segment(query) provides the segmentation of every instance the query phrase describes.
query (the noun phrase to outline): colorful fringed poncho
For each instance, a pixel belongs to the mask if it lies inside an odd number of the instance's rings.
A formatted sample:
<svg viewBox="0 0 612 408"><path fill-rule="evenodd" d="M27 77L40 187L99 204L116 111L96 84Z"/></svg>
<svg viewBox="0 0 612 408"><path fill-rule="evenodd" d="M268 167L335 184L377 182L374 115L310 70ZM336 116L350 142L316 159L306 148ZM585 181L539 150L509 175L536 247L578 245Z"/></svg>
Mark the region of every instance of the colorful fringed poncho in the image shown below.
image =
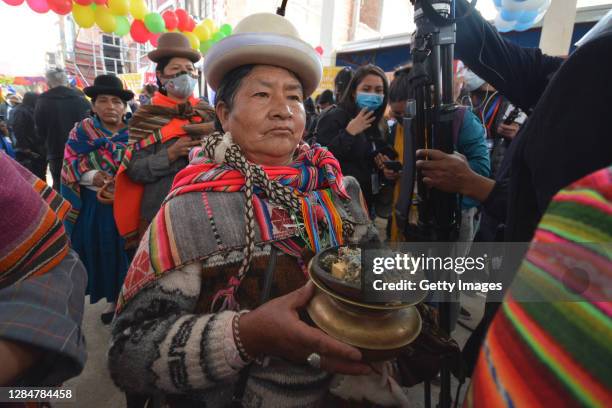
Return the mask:
<svg viewBox="0 0 612 408"><path fill-rule="evenodd" d="M144 236L124 283L118 304L117 313L139 291L166 273L175 270L192 262L219 256L223 257L245 246L245 179L240 172L223 165L212 163L199 148L192 151L192 164L177 175L171 192ZM343 244L344 238L342 220L349 216L353 224L366 226L370 224L358 184L352 179L344 182L337 160L324 148L301 145L293 163L284 167L262 167L269 179L288 187L302 204L301 214L293 214L281 205L272 202L256 183L255 193L252 197L253 211L257 229L255 239L258 245L272 243L284 253L299 259L305 245L316 251L327 246ZM230 279L230 286L239 284L240 276Z"/></svg>
<svg viewBox="0 0 612 408"><path fill-rule="evenodd" d="M59 264L68 252L69 241L62 222L70 209L70 204L43 181L39 179L5 154L0 152L0 172L2 179L0 186L0 204L2 208L0 215L0 272L0 289L6 287L29 277L43 275Z"/></svg>
<svg viewBox="0 0 612 408"><path fill-rule="evenodd" d="M105 129L98 118L87 118L77 124L70 133L65 149L62 173L62 195L72 203L72 209L68 218L68 228L72 227L76 222L81 207L80 190L79 183L83 174L91 170L101 170L111 175L115 175L127 146L128 138L127 127L114 134L110 131Z"/></svg>
<svg viewBox="0 0 612 408"><path fill-rule="evenodd" d="M529 251L503 304L492 322L484 342L465 403L465 407L612 407L612 166L587 176L561 191L554 197L537 230Z"/></svg>

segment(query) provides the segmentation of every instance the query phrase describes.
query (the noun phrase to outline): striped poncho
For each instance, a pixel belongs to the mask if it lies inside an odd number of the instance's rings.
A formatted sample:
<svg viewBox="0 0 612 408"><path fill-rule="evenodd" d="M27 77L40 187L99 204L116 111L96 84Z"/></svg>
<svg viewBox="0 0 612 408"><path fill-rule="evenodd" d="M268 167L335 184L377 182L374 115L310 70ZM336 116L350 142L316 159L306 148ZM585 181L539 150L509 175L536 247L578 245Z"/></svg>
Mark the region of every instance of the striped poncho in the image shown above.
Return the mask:
<svg viewBox="0 0 612 408"><path fill-rule="evenodd" d="M612 166L587 176L558 193L553 199L537 230L530 249L504 302L491 325L481 351L465 403L465 407L568 407L579 406L608 407L612 405L612 290Z"/></svg>
<svg viewBox="0 0 612 408"><path fill-rule="evenodd" d="M83 174L91 170L100 170L112 175L116 173L127 145L128 139L127 127L114 134L110 131L105 129L98 118L86 118L75 126L70 133L65 149L62 173L62 186L61 191L63 196L71 202L72 209L67 220L69 228L75 224L81 207L80 190L79 183Z"/></svg>
<svg viewBox="0 0 612 408"><path fill-rule="evenodd" d="M5 154L0 151L0 173L3 177L0 186L0 248L0 289L4 288L29 277L43 275L59 264L67 254L69 242L62 223L71 206L58 194L43 181L39 179Z"/></svg>

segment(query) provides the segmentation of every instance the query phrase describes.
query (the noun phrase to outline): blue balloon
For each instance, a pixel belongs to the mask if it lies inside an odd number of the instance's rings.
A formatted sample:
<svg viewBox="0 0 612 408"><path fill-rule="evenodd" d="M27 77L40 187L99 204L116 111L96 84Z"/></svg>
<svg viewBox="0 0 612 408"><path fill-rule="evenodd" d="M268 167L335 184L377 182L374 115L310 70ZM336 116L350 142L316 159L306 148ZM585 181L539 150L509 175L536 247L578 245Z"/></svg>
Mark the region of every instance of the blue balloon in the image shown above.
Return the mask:
<svg viewBox="0 0 612 408"><path fill-rule="evenodd" d="M521 16L523 12L524 11L512 11L504 9L502 9L500 13L500 15L503 20L510 21L514 21L518 20Z"/></svg>
<svg viewBox="0 0 612 408"><path fill-rule="evenodd" d="M538 15L538 9L531 11L524 11L517 21L522 24L533 23L536 18Z"/></svg>
<svg viewBox="0 0 612 408"><path fill-rule="evenodd" d="M529 29L533 26L533 22L523 23L517 22L514 27L514 30L517 31L525 31Z"/></svg>
<svg viewBox="0 0 612 408"><path fill-rule="evenodd" d="M501 8L502 6L502 0L494 0L494 4L496 8Z"/></svg>

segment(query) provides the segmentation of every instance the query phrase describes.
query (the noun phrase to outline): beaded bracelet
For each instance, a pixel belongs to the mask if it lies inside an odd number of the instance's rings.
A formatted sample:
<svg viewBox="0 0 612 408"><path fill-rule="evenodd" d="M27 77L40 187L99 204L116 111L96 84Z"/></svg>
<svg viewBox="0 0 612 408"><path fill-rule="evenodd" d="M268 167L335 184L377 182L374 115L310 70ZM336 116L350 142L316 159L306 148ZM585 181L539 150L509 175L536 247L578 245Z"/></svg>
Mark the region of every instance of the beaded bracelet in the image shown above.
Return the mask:
<svg viewBox="0 0 612 408"><path fill-rule="evenodd" d="M255 359L251 356L250 356L244 347L240 338L239 331L239 324L240 318L243 313L237 313L234 317L232 323L232 330L235 344L241 359L245 362L250 362Z"/></svg>

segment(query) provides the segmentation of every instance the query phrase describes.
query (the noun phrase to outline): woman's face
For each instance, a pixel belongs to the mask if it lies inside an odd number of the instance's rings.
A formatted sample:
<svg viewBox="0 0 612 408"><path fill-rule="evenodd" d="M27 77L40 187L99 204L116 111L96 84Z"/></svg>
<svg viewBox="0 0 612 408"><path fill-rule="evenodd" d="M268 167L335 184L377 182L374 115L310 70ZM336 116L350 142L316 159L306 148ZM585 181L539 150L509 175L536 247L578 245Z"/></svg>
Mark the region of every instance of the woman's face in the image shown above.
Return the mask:
<svg viewBox="0 0 612 408"><path fill-rule="evenodd" d="M306 116L303 104L303 92L301 84L295 76L285 69L266 65L257 65L242 80L239 88L234 96L232 111L222 102L217 103L216 112L224 130L232 134L233 141L241 147L247 159L257 164L276 166L288 164L303 134Z"/></svg>
<svg viewBox="0 0 612 408"><path fill-rule="evenodd" d="M161 73L164 76L160 78L160 83L165 83L169 77L173 77L177 74L181 72L186 72L192 75L197 75L196 70L194 64L188 59L180 57L173 57L169 62ZM172 89L167 89L168 94L178 98L183 97L179 95L173 95ZM160 71L157 71L157 75L160 76Z"/></svg>
<svg viewBox="0 0 612 408"><path fill-rule="evenodd" d="M369 74L358 84L354 96L356 96L356 93L363 92L367 93L384 94L384 84L382 79L377 75Z"/></svg>
<svg viewBox="0 0 612 408"><path fill-rule="evenodd" d="M126 105L119 97L112 95L106 95L102 94L97 96L93 105L93 111L95 112L106 127L115 127L121 124L126 110Z"/></svg>

